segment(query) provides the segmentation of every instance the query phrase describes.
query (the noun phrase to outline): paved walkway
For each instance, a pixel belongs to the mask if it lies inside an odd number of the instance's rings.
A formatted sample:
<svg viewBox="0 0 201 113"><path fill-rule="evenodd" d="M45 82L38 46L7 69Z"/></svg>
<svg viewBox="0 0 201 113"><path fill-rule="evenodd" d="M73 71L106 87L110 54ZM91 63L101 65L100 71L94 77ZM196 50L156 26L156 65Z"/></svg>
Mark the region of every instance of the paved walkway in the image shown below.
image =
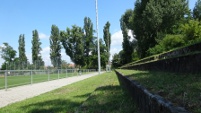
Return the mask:
<svg viewBox="0 0 201 113"><path fill-rule="evenodd" d="M4 88L4 90L0 90L0 108L8 105L9 104L24 100L28 98L29 98L40 95L41 94L48 92L61 87L64 86L71 84L75 82L80 81L93 76L98 75L98 73L93 73L89 74L78 76L71 77L62 79L56 80L45 82L30 85L26 85L12 88L7 89L7 92Z"/></svg>

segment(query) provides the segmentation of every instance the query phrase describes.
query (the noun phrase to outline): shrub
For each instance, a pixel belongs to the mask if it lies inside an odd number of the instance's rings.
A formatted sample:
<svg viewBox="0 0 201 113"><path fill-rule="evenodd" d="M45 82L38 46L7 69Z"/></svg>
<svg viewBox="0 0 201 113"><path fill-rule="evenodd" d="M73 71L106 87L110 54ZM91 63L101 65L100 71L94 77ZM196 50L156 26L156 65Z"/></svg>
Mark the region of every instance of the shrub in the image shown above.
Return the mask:
<svg viewBox="0 0 201 113"><path fill-rule="evenodd" d="M161 42L164 47L165 51L167 51L174 48L180 47L185 45L185 42L183 38L183 35L166 35L166 37L161 41L163 42Z"/></svg>
<svg viewBox="0 0 201 113"><path fill-rule="evenodd" d="M189 22L185 24L182 24L180 28L181 31L184 35L184 39L187 44L192 44L197 42L201 40L201 25L199 21L195 20L189 20Z"/></svg>
<svg viewBox="0 0 201 113"><path fill-rule="evenodd" d="M183 35L166 35L160 42L160 43L152 48L149 49L148 52L151 56L152 55L164 52L165 51L171 50L171 49L183 46L185 45L185 42L183 38Z"/></svg>

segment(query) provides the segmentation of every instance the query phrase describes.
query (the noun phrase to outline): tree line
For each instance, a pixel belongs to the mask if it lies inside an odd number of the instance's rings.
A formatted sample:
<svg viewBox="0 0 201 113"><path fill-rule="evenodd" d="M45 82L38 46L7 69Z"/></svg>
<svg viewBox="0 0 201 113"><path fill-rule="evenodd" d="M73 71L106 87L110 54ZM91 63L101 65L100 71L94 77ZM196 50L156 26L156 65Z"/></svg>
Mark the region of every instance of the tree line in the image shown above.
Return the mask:
<svg viewBox="0 0 201 113"><path fill-rule="evenodd" d="M118 67L127 63L129 63L151 55L158 54L173 49L184 46L201 42L201 0L197 1L193 10L191 11L188 6L188 0L136 0L134 7L134 9L130 9L125 11L120 20L120 24L123 36L123 40L122 45L123 50L113 56L113 67ZM133 40L128 34L129 31L131 31L134 38Z"/></svg>
<svg viewBox="0 0 201 113"><path fill-rule="evenodd" d="M16 57L17 53L17 51L12 48L7 42L3 43L3 47L1 47L1 57L5 60L1 67L2 70L10 69L14 70L23 69L44 69L44 61L42 59L41 53L40 53L42 49L41 46L42 43L40 42L39 35L37 30L33 30L32 33L32 42L31 40L32 46L32 65L28 60L28 59L26 55L25 46L25 35L20 33L18 42L19 44L18 49L19 57Z"/></svg>
<svg viewBox="0 0 201 113"><path fill-rule="evenodd" d="M52 25L51 28L51 34L49 39L50 45L50 56L51 62L54 68L62 68L66 63L66 61L62 60L61 57L61 49L64 49L66 54L70 57L71 61L74 62L77 67L82 68L98 68L97 61L98 63L98 58L97 53L98 55L97 44L97 37L94 36L95 31L96 32L93 28L93 24L90 18L85 16L84 21L84 26L80 27L76 25L72 25L72 27L71 28L67 27L66 30L59 30L59 29L56 25ZM1 56L5 61L2 65L1 69L4 70L8 68L7 65L8 65L14 69L43 69L45 64L42 58L41 51L42 51L40 38L37 30L33 30L32 33L32 64L29 63L25 53L25 37L23 33L19 37L19 42L18 40L19 45L18 49L19 57L15 57L17 52L7 43L3 43L4 47L1 47ZM107 63L109 63L110 52L111 36L109 28L110 30L110 23L108 22L104 25L103 34L104 42L101 37L99 41L100 49L101 64L104 69Z"/></svg>

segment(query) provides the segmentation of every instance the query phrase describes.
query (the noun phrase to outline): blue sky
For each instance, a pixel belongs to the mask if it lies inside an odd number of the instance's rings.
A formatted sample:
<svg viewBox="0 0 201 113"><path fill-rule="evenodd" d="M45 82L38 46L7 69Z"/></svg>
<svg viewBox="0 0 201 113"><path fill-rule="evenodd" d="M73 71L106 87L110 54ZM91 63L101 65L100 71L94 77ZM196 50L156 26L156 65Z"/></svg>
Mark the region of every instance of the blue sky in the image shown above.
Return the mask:
<svg viewBox="0 0 201 113"><path fill-rule="evenodd" d="M40 36L40 40L42 43L42 49L41 53L44 61L45 61L46 65L51 65L49 57L49 38L51 29L51 25L54 24L58 26L60 30L65 30L66 28L76 24L77 25L83 27L84 17L90 17L94 25L94 29L96 29L95 1L96 0L1 0L0 9L0 46L5 42L9 43L17 52L18 50L18 40L20 34L25 34L26 50L26 55L31 63L31 49L32 31L36 29L38 30ZM112 35L111 54L117 53L123 48L121 47L122 41L122 37L119 20L124 12L128 9L133 9L135 0L98 0L99 26L99 37L103 37L103 27L108 20L111 24L110 31ZM66 62L71 62L69 57L65 53L62 49L62 59L68 61ZM193 8L197 0L189 0L189 4L190 8ZM2 58L0 58L0 66L4 62Z"/></svg>

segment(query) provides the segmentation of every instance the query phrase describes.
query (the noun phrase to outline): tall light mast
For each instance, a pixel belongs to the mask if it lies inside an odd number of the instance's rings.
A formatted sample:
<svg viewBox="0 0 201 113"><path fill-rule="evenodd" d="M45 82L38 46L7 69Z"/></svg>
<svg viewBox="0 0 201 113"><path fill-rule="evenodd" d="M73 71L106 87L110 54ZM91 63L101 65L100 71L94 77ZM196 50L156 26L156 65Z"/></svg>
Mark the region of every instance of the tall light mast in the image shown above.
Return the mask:
<svg viewBox="0 0 201 113"><path fill-rule="evenodd" d="M101 68L100 55L100 50L99 41L99 37L98 24L98 5L97 0L95 0L96 8L96 29L97 37L97 41L98 45L97 43L98 48L97 46L98 50L98 71L100 75L101 72Z"/></svg>

